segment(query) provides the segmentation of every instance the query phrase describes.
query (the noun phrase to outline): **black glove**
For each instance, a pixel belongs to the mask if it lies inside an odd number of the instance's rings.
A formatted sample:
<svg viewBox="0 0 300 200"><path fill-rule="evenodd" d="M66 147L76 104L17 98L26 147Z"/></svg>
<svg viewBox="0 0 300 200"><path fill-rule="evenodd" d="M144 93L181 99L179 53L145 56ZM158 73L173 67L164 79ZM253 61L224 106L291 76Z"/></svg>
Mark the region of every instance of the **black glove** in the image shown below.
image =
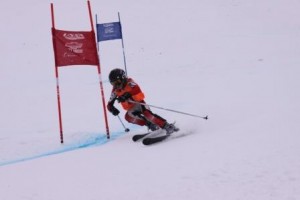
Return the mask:
<svg viewBox="0 0 300 200"><path fill-rule="evenodd" d="M120 112L118 109L113 106L112 106L110 110L109 111L115 116L117 116Z"/></svg>
<svg viewBox="0 0 300 200"><path fill-rule="evenodd" d="M118 102L124 102L131 97L131 94L127 92L122 95L123 96L118 97Z"/></svg>
<svg viewBox="0 0 300 200"><path fill-rule="evenodd" d="M117 116L120 112L118 109L113 106L115 105L113 105L115 100L112 100L112 101L108 103L107 108L109 112L110 112L115 116Z"/></svg>

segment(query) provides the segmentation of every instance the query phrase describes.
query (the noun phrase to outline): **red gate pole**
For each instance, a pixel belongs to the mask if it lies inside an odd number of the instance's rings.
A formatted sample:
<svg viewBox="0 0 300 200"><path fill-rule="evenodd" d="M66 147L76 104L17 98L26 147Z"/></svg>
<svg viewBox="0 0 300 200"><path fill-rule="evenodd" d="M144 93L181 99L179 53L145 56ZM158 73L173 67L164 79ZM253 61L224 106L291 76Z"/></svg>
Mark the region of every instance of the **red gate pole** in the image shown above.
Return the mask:
<svg viewBox="0 0 300 200"><path fill-rule="evenodd" d="M56 83L57 95L58 107L59 121L60 137L60 142L63 143L63 129L62 124L61 109L60 94L59 81L58 68L56 60L56 57L55 60L55 69ZM53 3L51 3L51 8L52 24L52 32L55 28L54 13ZM53 39L54 51L56 48L56 44L55 46L54 37ZM53 33L52 36L53 38Z"/></svg>
<svg viewBox="0 0 300 200"><path fill-rule="evenodd" d="M103 83L101 75L101 71L99 57L97 54L98 62L98 63L97 67L99 80L100 86L101 95L103 107L105 123L106 128L107 138L108 140L110 137L109 128L107 116L106 106L104 94ZM90 21L92 30L94 36L95 44L96 46L96 42L94 29L93 25L92 14L91 10L90 1L87 1L88 5Z"/></svg>

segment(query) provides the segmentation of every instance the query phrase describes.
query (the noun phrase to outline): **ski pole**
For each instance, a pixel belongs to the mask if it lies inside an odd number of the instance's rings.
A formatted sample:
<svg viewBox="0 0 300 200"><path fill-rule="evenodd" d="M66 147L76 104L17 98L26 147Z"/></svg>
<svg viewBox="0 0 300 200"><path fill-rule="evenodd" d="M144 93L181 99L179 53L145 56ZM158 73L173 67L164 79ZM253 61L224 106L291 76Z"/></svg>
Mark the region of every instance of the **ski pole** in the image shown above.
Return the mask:
<svg viewBox="0 0 300 200"><path fill-rule="evenodd" d="M125 132L129 132L131 130L128 128L126 128L124 124L119 115L118 114L118 118L125 130Z"/></svg>
<svg viewBox="0 0 300 200"><path fill-rule="evenodd" d="M201 116L188 113L174 110L166 108L156 106L147 104L141 102L131 101L133 100L128 100L128 102L142 105L152 107L159 109L160 109L168 111L177 113L186 115L194 117L201 118L207 120L208 120L208 115L204 117L205 116Z"/></svg>

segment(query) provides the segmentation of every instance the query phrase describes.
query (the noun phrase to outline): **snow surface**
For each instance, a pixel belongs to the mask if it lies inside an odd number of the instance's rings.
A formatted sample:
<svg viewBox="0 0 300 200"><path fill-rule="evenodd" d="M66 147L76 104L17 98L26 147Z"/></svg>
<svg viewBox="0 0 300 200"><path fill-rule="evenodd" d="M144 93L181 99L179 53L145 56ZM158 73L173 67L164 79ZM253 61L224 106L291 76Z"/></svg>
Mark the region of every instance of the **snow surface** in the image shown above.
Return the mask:
<svg viewBox="0 0 300 200"><path fill-rule="evenodd" d="M132 131L124 134L124 129L117 118L109 114L109 120L112 137L111 141L106 141L99 86L96 67L90 66L67 67L59 69L65 143L60 145L59 134L51 28L50 1L27 0L27 1L2 1L0 14L1 34L0 41L1 47L0 88L2 92L0 100L0 200L138 200L200 200L300 200L300 66L300 1L296 0L171 0L161 1L157 0L91 1L93 14L98 14L99 23L117 21L120 11L123 28L128 74L139 82L145 93L149 104L210 117L208 121L157 109L152 110L175 123L182 129L173 138L163 143L147 147L130 141L133 134L145 132L143 128L125 123ZM55 0L54 4L57 29L76 30L90 30L86 0ZM112 68L123 67L122 49L120 40L100 43L101 66L107 102L111 87L107 81L107 75Z"/></svg>

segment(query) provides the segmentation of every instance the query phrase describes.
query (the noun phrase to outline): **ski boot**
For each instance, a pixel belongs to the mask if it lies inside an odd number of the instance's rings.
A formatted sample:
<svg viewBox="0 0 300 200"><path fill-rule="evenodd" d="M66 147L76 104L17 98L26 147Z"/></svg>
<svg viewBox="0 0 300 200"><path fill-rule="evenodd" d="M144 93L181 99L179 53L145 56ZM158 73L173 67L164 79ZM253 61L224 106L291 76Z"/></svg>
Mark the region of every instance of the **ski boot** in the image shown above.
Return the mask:
<svg viewBox="0 0 300 200"><path fill-rule="evenodd" d="M170 124L166 122L166 123L163 128L165 131L166 129L166 134L169 135L173 133L174 132L176 132L180 129L176 127L175 126L174 124Z"/></svg>
<svg viewBox="0 0 300 200"><path fill-rule="evenodd" d="M159 128L159 126L150 122L149 122L145 125L147 126L149 130L154 131L158 130Z"/></svg>

